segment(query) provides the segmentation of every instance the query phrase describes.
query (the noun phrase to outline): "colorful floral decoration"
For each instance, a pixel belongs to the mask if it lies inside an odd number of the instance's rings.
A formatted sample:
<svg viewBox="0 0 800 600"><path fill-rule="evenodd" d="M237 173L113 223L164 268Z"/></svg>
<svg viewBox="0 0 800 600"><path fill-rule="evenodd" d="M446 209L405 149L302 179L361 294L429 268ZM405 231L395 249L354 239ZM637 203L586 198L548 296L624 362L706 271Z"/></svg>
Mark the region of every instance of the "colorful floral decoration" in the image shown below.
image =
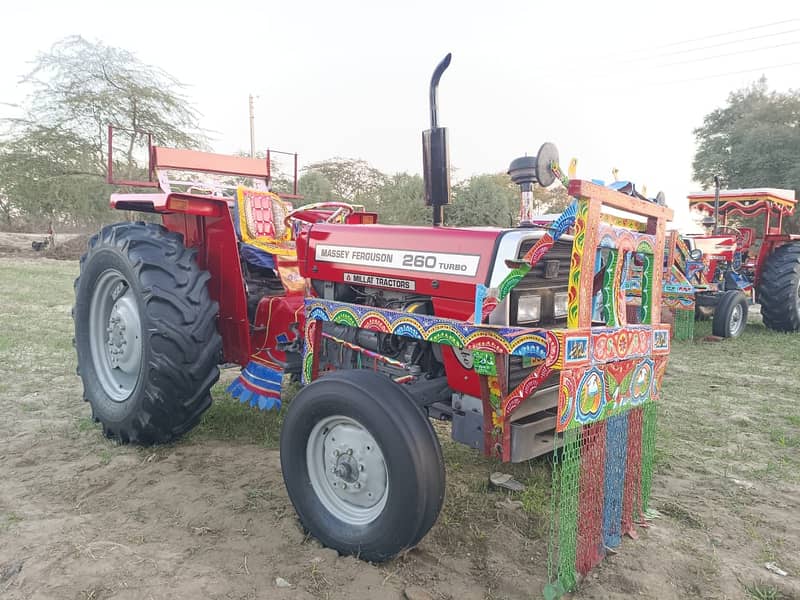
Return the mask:
<svg viewBox="0 0 800 600"><path fill-rule="evenodd" d="M610 550L620 545L623 536L636 537L638 527L647 524L655 445L657 406L670 347L670 326L660 324L661 293L668 302L673 291L682 294L681 281L663 289L664 208L627 198L607 189L599 195L616 194L618 204L641 202L641 213L651 220L646 228L637 220L634 228L623 227L628 221L603 217L595 190L605 190L588 182L566 181L575 199L522 259L511 258L505 262L512 270L495 291L481 286L476 291L474 317L464 321L307 297L303 378L306 383L318 377L322 340L346 346L368 361L383 361L382 356L322 332L324 321L441 344L471 352L474 371L480 382L484 419L484 453L511 461L511 419L514 413L546 380L558 375L558 397L553 475L553 514L548 559L549 580L544 596L554 599L574 590L579 582ZM567 230L574 236L567 290L567 329L550 329L482 324L490 313ZM518 385L509 390L506 355L520 356L529 373ZM395 360L391 366L409 372L394 379L400 383L415 381L411 367ZM598 310L605 325L596 326Z"/></svg>

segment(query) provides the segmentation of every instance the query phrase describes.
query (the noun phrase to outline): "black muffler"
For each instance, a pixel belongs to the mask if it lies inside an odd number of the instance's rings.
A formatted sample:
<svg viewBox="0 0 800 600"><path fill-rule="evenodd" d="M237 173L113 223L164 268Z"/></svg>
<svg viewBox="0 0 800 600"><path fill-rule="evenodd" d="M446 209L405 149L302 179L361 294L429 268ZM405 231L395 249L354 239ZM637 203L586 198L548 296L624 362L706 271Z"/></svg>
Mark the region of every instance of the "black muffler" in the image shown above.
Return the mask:
<svg viewBox="0 0 800 600"><path fill-rule="evenodd" d="M431 78L429 94L431 123L431 129L423 131L422 137L423 145L423 168L426 205L433 207L433 226L441 226L443 219L443 206L450 203L450 176L448 142L446 128L438 126L438 116L437 93L440 78L451 62L451 56L449 52L435 69Z"/></svg>

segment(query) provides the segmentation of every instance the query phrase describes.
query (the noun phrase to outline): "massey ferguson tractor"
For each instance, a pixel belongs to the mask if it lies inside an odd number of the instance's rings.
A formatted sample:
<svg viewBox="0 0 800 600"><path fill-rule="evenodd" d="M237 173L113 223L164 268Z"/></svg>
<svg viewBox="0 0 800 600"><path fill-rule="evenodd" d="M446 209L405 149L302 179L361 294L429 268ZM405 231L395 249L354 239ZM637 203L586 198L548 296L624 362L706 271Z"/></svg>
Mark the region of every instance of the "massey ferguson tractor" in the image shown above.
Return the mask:
<svg viewBox="0 0 800 600"><path fill-rule="evenodd" d="M794 191L777 189L752 189L720 190L718 178L714 191L689 195L689 206L706 214L704 222L710 229L708 234L684 236L671 251L689 283L694 286L697 316L702 319L711 317L713 334L723 337L738 337L746 325L749 303L760 302L764 326L777 331L792 332L800 330L800 236L782 233L782 219L794 213L796 202ZM760 216L761 223L753 222Z"/></svg>
<svg viewBox="0 0 800 600"><path fill-rule="evenodd" d="M436 67L430 85L431 128L422 134L426 203L433 208L433 226L390 226L378 224L378 214L335 201L293 207L287 200L299 200L296 185L292 195L271 192L271 161L150 146L150 177L145 181L117 181L113 174L113 131L109 130L109 181L152 189L148 192L112 194L113 208L157 215L162 223L123 222L105 227L91 239L75 284L75 341L84 396L106 435L123 443L154 444L172 441L193 428L209 405L220 364L235 363L243 368L227 390L237 399L261 410L280 408L282 382L294 376L305 384L287 407L280 443L281 466L288 493L303 526L326 546L378 562L417 544L435 523L444 498L444 461L430 418L451 422L451 438L504 461L520 462L555 450L564 430L658 397L669 351L669 326L659 324L666 226L670 209L562 174L554 145L514 161L509 173L521 189L521 216L531 215L533 186L563 182L573 200L564 213L544 229L527 223L513 229L445 227L443 207L450 201L447 131L438 124L437 87L450 55ZM639 221L641 231L625 228L619 210ZM633 301L623 291L632 276L640 293Z"/></svg>

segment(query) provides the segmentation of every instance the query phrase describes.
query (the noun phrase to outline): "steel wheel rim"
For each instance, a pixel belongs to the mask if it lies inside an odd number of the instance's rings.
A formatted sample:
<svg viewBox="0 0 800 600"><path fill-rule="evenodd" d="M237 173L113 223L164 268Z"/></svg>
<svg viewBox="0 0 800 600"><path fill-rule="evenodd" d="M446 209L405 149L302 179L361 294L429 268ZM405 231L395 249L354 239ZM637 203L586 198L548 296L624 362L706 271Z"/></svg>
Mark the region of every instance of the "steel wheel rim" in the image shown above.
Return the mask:
<svg viewBox="0 0 800 600"><path fill-rule="evenodd" d="M134 390L139 379L142 360L142 327L138 304L130 285L122 274L116 269L109 269L100 274L95 284L89 308L89 342L92 359L98 381L106 394L115 402L122 402L128 399Z"/></svg>
<svg viewBox="0 0 800 600"><path fill-rule="evenodd" d="M339 520L350 525L366 525L376 520L386 506L389 485L388 470L380 447L368 430L355 420L341 415L333 415L320 420L313 428L308 438L306 449L307 468L311 485L318 499L329 513Z"/></svg>
<svg viewBox="0 0 800 600"><path fill-rule="evenodd" d="M742 308L741 304L736 304L733 308L731 314L729 322L730 330L732 335L737 334L741 328L744 321Z"/></svg>

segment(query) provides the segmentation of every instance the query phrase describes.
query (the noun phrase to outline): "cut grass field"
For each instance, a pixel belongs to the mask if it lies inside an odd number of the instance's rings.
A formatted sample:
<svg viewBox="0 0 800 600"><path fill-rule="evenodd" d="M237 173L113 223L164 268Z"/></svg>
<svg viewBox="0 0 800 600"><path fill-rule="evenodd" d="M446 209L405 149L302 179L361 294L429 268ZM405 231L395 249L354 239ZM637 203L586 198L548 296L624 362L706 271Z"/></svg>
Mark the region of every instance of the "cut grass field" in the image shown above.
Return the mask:
<svg viewBox="0 0 800 600"><path fill-rule="evenodd" d="M437 524L418 549L383 565L371 565L352 559L321 558L323 551L300 532L279 478L277 450L283 413L263 413L233 402L223 390L236 371L227 369L213 391L214 403L197 428L177 444L153 448L120 447L103 438L81 396L72 341L72 284L78 265L66 261L0 259L0 482L0 596L85 598L154 597L399 598L405 585L420 585L437 598L517 598L537 596L545 580L550 507L550 464L547 457L516 465L502 465L450 440L447 425L437 423L447 466L447 499ZM662 515L637 543L629 540L581 585L577 598L800 598L800 373L800 335L775 334L754 321L739 340L674 342L661 403L652 504ZM508 471L527 486L518 494L489 490L488 476L494 470ZM276 574L292 581L289 591L274 587ZM790 574L783 578L764 568L773 562ZM697 323L697 340L710 333L709 323ZM16 559L25 562L18 572L10 568ZM288 402L295 388L283 394Z"/></svg>

